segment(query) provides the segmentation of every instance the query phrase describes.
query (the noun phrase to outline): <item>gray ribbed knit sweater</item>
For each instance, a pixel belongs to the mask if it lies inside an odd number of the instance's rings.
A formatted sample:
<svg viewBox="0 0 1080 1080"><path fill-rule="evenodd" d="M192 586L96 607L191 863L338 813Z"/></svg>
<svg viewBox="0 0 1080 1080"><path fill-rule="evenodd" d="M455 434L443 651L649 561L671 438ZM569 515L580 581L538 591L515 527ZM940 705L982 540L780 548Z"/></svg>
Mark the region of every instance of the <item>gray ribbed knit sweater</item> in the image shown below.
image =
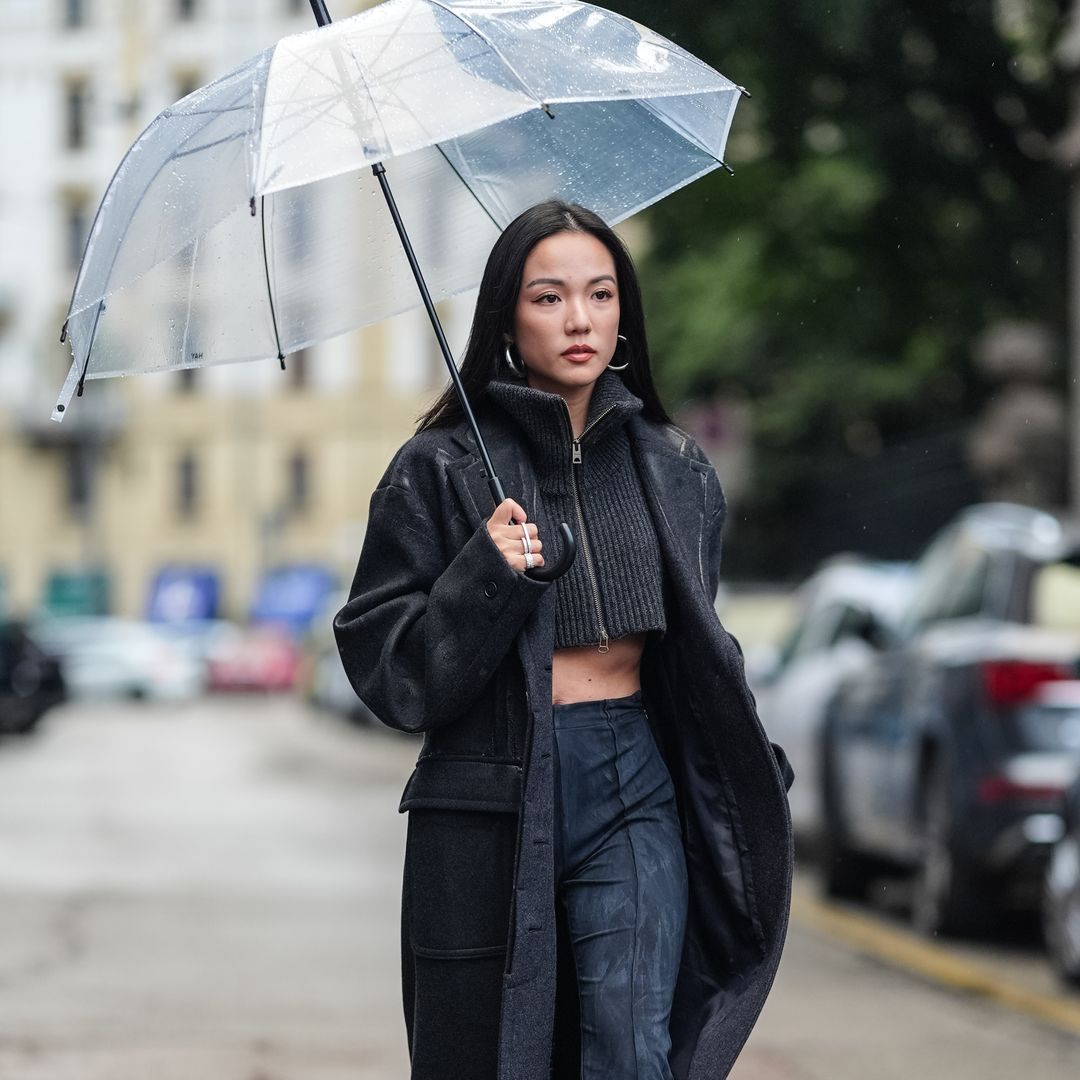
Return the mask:
<svg viewBox="0 0 1080 1080"><path fill-rule="evenodd" d="M605 370L594 385L576 456L568 407L561 396L532 388L520 379L500 378L489 383L486 394L504 408L519 425L531 448L542 505L523 509L536 524L548 563L558 549L557 525L566 520L576 535L579 551L571 570L556 582L556 648L594 644L604 647L609 639L654 629L666 631L661 553L632 454L624 423L644 406L615 373Z"/></svg>

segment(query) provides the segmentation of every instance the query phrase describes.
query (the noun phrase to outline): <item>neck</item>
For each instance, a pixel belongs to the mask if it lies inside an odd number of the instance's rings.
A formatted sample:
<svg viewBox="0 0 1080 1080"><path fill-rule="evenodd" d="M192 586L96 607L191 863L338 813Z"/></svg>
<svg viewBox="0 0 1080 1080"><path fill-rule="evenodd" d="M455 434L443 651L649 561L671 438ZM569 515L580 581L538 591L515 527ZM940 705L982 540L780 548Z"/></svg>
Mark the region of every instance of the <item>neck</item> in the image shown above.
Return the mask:
<svg viewBox="0 0 1080 1080"><path fill-rule="evenodd" d="M573 434L575 439L581 435L585 427L594 384L590 383L583 386L566 388L551 383L543 379L536 379L530 371L527 376L527 382L530 387L561 396L569 409Z"/></svg>

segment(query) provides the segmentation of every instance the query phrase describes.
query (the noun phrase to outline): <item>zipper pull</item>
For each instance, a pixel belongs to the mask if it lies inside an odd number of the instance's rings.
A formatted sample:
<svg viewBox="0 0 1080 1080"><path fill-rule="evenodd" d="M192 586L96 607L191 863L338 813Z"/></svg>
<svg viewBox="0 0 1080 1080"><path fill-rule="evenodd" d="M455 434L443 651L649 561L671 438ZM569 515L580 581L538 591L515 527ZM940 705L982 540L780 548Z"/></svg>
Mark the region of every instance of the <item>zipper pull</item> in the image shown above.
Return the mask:
<svg viewBox="0 0 1080 1080"><path fill-rule="evenodd" d="M580 441L575 439L576 440L572 440L572 464L582 464L582 459L581 446Z"/></svg>
<svg viewBox="0 0 1080 1080"><path fill-rule="evenodd" d="M608 641L608 636L602 628L600 631L600 640L598 648L598 652L609 652Z"/></svg>

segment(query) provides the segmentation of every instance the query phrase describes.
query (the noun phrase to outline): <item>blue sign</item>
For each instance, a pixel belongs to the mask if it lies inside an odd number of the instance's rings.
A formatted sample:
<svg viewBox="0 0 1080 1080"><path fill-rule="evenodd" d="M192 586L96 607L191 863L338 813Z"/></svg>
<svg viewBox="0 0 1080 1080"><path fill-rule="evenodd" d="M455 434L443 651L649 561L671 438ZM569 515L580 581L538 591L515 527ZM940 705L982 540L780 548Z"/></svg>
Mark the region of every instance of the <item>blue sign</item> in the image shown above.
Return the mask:
<svg viewBox="0 0 1080 1080"><path fill-rule="evenodd" d="M173 623L212 619L217 616L220 596L220 582L216 572L207 568L177 566L164 568L157 573L151 585L147 611L148 620L154 622Z"/></svg>

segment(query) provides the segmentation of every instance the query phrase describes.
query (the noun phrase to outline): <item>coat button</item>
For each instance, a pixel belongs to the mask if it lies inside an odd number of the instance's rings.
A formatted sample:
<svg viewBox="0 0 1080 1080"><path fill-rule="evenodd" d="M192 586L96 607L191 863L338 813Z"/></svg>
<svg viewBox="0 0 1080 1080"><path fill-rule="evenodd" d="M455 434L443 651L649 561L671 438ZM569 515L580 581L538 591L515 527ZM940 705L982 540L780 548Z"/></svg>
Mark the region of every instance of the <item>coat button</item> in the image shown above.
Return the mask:
<svg viewBox="0 0 1080 1080"><path fill-rule="evenodd" d="M484 587L484 593L486 597L490 598L495 596L498 590L497 584L493 581L488 581Z"/></svg>

